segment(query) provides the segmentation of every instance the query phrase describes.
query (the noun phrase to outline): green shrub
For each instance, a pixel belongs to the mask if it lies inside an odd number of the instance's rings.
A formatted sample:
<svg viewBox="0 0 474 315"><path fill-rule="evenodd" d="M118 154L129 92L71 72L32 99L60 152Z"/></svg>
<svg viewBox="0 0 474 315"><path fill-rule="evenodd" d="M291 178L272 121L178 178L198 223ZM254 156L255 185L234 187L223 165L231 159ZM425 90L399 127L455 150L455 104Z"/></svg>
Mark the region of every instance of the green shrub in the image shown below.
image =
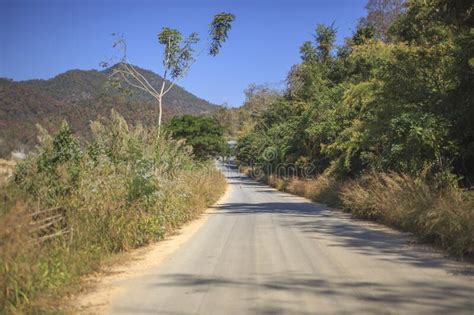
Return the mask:
<svg viewBox="0 0 474 315"><path fill-rule="evenodd" d="M202 116L182 115L184 116L174 116L166 126L166 129L171 132L176 139L183 139L192 147L194 155L197 159L206 159L224 154L226 152L227 148L224 137L224 129L217 120L212 117Z"/></svg>

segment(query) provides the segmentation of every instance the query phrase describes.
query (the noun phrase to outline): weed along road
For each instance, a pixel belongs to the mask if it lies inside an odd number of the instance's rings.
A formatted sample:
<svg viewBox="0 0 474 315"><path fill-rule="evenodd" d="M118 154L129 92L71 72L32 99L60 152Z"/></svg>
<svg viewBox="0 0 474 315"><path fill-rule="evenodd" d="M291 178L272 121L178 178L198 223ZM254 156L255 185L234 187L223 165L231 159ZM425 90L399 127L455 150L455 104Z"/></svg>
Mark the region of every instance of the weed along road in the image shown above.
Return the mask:
<svg viewBox="0 0 474 315"><path fill-rule="evenodd" d="M229 183L229 190L225 198L214 209L206 222L193 237L149 272L121 283L122 293L113 298L108 311L113 314L349 314L474 314L474 276L471 264L456 262L426 246L414 245L410 236L376 224L354 219L343 213L273 189L242 176L236 170L222 166Z"/></svg>

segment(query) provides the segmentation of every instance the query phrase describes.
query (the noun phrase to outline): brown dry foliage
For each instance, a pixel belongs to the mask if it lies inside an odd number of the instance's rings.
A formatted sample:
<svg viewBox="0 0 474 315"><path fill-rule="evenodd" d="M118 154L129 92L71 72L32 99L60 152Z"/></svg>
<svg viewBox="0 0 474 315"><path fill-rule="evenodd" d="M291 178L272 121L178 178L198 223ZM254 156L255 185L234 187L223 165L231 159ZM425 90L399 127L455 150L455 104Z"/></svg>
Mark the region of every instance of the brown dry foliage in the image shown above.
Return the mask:
<svg viewBox="0 0 474 315"><path fill-rule="evenodd" d="M340 181L325 175L321 175L313 179L291 178L287 180L271 175L265 177L263 181L275 188L319 202L339 207L357 217L377 221L413 233L418 236L421 240L436 244L458 257L474 256L474 196L472 192L464 191L455 185L449 185L441 189L425 178L416 178L408 175L393 173L370 173L353 180Z"/></svg>
<svg viewBox="0 0 474 315"><path fill-rule="evenodd" d="M350 182L343 187L340 194L344 209L359 217L373 219L414 233L424 240L435 243L448 250L458 256L470 256L474 254L474 200L471 194L456 187L446 187L438 190L423 179L395 173L371 173L363 176L359 179Z"/></svg>
<svg viewBox="0 0 474 315"><path fill-rule="evenodd" d="M120 115L113 113L111 119L93 124L97 144L82 151L91 153L84 154L74 149L76 144L71 137L64 133L61 137L42 134L43 139L42 146L25 161L19 164L14 181L0 188L0 313L56 313L61 311L61 304L57 302L84 274L99 270L104 261L113 254L139 247L162 238L201 213L222 194L226 186L224 176L210 164L194 162L183 144L166 137L156 138L153 132L141 126L130 127ZM63 210L64 218L60 226L50 233L66 231L68 233L39 242L36 234L31 233L32 212L58 206ZM60 139L64 142L57 148L52 144ZM70 158L63 152L76 154L77 158ZM93 153L93 148L102 148Z"/></svg>
<svg viewBox="0 0 474 315"><path fill-rule="evenodd" d="M327 204L331 206L339 206L340 204L339 192L343 184L342 182L325 175L321 175L314 179L309 179L291 178L288 184L287 189L288 192L293 193L297 195L303 196L309 199Z"/></svg>

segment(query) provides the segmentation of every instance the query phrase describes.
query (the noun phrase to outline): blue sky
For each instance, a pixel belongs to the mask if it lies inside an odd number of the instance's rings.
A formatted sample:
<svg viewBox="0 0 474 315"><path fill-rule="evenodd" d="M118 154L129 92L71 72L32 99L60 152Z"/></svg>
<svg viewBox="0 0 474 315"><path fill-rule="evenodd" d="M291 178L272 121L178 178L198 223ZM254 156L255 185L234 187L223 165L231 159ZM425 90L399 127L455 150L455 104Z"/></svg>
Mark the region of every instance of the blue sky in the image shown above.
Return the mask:
<svg viewBox="0 0 474 315"><path fill-rule="evenodd" d="M240 106L244 98L243 91L250 83L265 83L275 87L281 87L290 67L299 61L299 47L305 40L311 40L316 24L334 22L338 30L338 43L342 43L344 37L351 35L358 19L365 14L364 7L367 0L142 0L0 0L0 77L7 77L19 80L38 78L46 79L70 69L99 69L99 63L116 55L112 47L111 32L122 32L127 39L130 62L161 74L161 48L156 40L156 35L163 26L175 27L185 34L196 31L204 38L213 15L222 11L233 12L236 16L236 21L221 54L214 58L202 54L185 79L177 83L197 95L218 104L227 103L232 106Z"/></svg>

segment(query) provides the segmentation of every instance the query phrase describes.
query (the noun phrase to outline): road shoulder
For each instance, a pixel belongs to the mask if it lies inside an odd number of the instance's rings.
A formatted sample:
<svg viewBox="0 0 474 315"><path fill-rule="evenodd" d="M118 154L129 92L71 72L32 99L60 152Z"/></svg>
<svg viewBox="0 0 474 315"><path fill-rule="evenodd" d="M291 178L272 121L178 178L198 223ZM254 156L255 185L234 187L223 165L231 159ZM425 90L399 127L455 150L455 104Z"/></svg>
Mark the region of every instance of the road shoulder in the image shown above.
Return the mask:
<svg viewBox="0 0 474 315"><path fill-rule="evenodd" d="M198 218L186 224L173 234L167 237L163 240L149 245L123 254L123 259L120 259L121 263L112 264L94 276L90 276L84 279L87 289L86 291L71 298L71 305L74 305L77 311L82 314L104 314L108 311L111 301L124 292L121 283L132 278L138 277L144 274L151 269L160 265L162 261L174 253L196 233L207 221L216 207L223 203L229 197L231 188L229 184L225 192L217 202L213 206L209 208Z"/></svg>

